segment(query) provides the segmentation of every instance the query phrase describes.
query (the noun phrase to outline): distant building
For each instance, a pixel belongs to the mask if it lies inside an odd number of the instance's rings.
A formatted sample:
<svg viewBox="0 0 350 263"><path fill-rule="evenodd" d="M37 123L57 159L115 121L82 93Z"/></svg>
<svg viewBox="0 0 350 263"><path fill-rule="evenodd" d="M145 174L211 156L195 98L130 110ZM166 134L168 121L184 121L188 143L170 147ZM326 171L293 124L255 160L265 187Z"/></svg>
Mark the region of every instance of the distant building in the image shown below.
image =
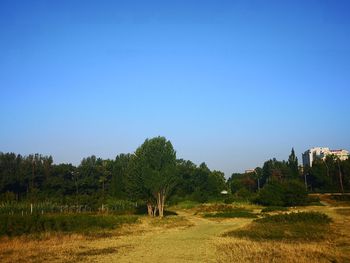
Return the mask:
<svg viewBox="0 0 350 263"><path fill-rule="evenodd" d="M312 167L312 164L315 159L325 159L327 155L334 155L340 159L340 160L344 160L348 159L349 155L349 151L341 149L337 150L331 150L327 147L315 147L306 151L302 154L303 166L308 166Z"/></svg>
<svg viewBox="0 0 350 263"><path fill-rule="evenodd" d="M255 169L249 169L245 170L245 172L246 174L251 173L255 173Z"/></svg>

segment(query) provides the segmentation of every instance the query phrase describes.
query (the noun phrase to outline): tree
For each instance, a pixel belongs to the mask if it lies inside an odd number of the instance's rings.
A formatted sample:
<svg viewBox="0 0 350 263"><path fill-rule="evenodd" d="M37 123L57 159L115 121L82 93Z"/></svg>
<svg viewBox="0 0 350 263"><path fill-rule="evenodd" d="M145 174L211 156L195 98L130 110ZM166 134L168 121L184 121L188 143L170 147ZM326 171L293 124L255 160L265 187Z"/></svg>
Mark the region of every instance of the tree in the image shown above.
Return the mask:
<svg viewBox="0 0 350 263"><path fill-rule="evenodd" d="M128 178L128 187L134 196L142 197L147 203L148 211L149 215L155 215L158 209L159 216L163 218L164 212L164 206L166 199L175 185L177 180L176 171L176 153L170 141L169 141L164 137L157 137L150 139L146 139L144 143L136 150L131 160L130 171Z"/></svg>
<svg viewBox="0 0 350 263"><path fill-rule="evenodd" d="M110 193L112 197L120 199L122 199L126 197L125 181L127 176L128 168L131 158L131 154L121 154L117 156L116 157L113 166L112 173L110 189Z"/></svg>
<svg viewBox="0 0 350 263"><path fill-rule="evenodd" d="M295 154L294 149L293 147L289 156L287 164L290 170L290 174L292 178L297 178L299 173L298 164L298 159Z"/></svg>

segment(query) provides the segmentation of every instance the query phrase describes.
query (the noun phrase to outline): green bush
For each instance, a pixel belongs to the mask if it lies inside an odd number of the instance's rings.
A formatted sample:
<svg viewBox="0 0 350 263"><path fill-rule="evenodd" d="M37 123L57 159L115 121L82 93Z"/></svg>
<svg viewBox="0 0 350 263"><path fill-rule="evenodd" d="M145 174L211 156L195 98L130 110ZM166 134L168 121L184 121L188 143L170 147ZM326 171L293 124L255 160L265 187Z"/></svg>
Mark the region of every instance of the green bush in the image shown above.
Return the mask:
<svg viewBox="0 0 350 263"><path fill-rule="evenodd" d="M308 205L308 196L306 191L304 185L297 181L287 181L283 182L273 181L265 185L263 189L259 192L258 196L254 201L259 204L267 206L287 206Z"/></svg>
<svg viewBox="0 0 350 263"><path fill-rule="evenodd" d="M202 191L198 188L197 187L193 193L192 192L191 198L193 201L201 203L205 203L208 199L208 197L206 193Z"/></svg>
<svg viewBox="0 0 350 263"><path fill-rule="evenodd" d="M252 196L252 192L251 192L245 188L243 188L245 187L241 188L237 191L235 192L235 196L244 200L250 200Z"/></svg>

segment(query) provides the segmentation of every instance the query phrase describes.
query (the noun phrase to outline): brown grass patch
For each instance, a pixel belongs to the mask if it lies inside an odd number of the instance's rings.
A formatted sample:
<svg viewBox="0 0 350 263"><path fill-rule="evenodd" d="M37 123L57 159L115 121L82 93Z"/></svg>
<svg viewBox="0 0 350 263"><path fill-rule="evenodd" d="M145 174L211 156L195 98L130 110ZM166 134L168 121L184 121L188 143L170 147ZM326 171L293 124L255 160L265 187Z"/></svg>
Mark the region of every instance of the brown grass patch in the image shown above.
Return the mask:
<svg viewBox="0 0 350 263"><path fill-rule="evenodd" d="M336 208L336 213L343 216L350 216L350 208L338 208L337 210Z"/></svg>
<svg viewBox="0 0 350 263"><path fill-rule="evenodd" d="M152 218L150 222L149 222L151 226L155 227L168 228L184 228L193 226L194 224L188 220L188 219L183 216L167 216L169 217L159 218Z"/></svg>
<svg viewBox="0 0 350 263"><path fill-rule="evenodd" d="M344 262L345 260L337 249L334 244L328 242L316 243L292 243L268 241L254 241L236 238L222 238L216 243L217 251L217 262L259 262L263 263L272 262L297 263L322 262Z"/></svg>

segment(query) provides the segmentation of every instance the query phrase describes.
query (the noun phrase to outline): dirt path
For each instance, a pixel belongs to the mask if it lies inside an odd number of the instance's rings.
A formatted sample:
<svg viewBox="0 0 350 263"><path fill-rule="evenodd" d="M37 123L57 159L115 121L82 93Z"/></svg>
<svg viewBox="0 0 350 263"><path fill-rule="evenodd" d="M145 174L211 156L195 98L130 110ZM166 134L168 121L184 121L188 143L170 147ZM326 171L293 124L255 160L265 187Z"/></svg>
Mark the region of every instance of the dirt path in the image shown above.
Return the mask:
<svg viewBox="0 0 350 263"><path fill-rule="evenodd" d="M178 216L182 216L193 224L192 226L183 228L159 229L153 229L148 226L148 231L139 235L130 235L124 236L119 239L107 239L105 244L100 241L96 243L96 247L116 247L118 251L107 255L102 255L88 258L95 262L153 262L215 262L215 238L225 232L242 226L252 221L248 219L241 219L225 220L220 222L209 220L192 215L186 212L180 212Z"/></svg>

